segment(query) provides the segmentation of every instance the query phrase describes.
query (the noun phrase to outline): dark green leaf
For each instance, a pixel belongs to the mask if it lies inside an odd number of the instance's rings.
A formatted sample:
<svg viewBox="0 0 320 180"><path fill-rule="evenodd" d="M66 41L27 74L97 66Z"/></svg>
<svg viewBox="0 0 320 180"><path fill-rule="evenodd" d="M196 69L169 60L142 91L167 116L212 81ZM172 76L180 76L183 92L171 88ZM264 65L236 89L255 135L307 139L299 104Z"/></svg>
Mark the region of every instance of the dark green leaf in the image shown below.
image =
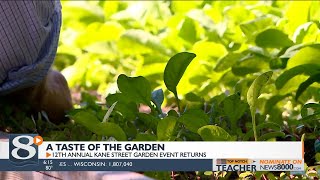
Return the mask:
<svg viewBox="0 0 320 180"><path fill-rule="evenodd" d="M276 104L280 101L287 97L289 95L276 95L274 96L267 100L267 101L264 108L264 113L267 114L271 112L274 107L276 107Z"/></svg>
<svg viewBox="0 0 320 180"><path fill-rule="evenodd" d="M231 130L235 131L237 127L237 123L241 116L243 115L247 108L247 104L245 102L241 101L240 96L237 94L233 94L224 99L223 103L224 113L229 117L231 124Z"/></svg>
<svg viewBox="0 0 320 180"><path fill-rule="evenodd" d="M124 94L120 93L116 93L114 94L109 94L106 98L106 102L108 106L110 106L114 103L117 102L117 104L114 109L114 110L118 112L124 117L130 119L134 119L136 116L138 112L138 108L137 103L134 102L124 96Z"/></svg>
<svg viewBox="0 0 320 180"><path fill-rule="evenodd" d="M257 45L258 46L266 48L278 48L287 47L293 45L293 43L288 37L288 35L279 30L275 29L268 29L258 34L256 38L255 42Z"/></svg>
<svg viewBox="0 0 320 180"><path fill-rule="evenodd" d="M190 109L182 115L179 119L180 122L184 124L186 128L193 132L197 133L199 128L204 127L202 126L208 125L209 121L209 117L207 115L203 110L195 109Z"/></svg>
<svg viewBox="0 0 320 180"><path fill-rule="evenodd" d="M281 132L269 132L271 133L267 133L259 137L259 141L262 141L267 140L273 138L280 137L284 138L282 137L285 137L285 133Z"/></svg>
<svg viewBox="0 0 320 180"><path fill-rule="evenodd" d="M151 100L151 88L149 83L148 80L141 76L135 77L127 77L126 75L122 74L120 75L119 76L117 82L119 90L121 91L126 98L137 103L142 103L146 105L151 106L150 102Z"/></svg>
<svg viewBox="0 0 320 180"><path fill-rule="evenodd" d="M271 129L275 131L280 131L281 127L280 125L272 122L268 122L260 124L256 127L257 131L259 131L263 129ZM243 141L247 141L251 138L249 137L253 137L253 131L252 129L248 131L242 139Z"/></svg>
<svg viewBox="0 0 320 180"><path fill-rule="evenodd" d="M167 113L169 115L167 116L178 117L179 117L178 113L176 113L178 112L172 109Z"/></svg>
<svg viewBox="0 0 320 180"><path fill-rule="evenodd" d="M303 74L308 75L312 75L316 73L320 72L320 66L316 64L305 64L297 66L285 71L276 79L275 84L277 89L281 89L289 80L298 75Z"/></svg>
<svg viewBox="0 0 320 180"><path fill-rule="evenodd" d="M295 98L297 100L304 91L311 85L315 82L316 82L320 83L320 73L313 75L309 77L306 81L300 84L297 90Z"/></svg>
<svg viewBox="0 0 320 180"><path fill-rule="evenodd" d="M192 92L190 92L186 94L185 97L187 101L194 102L201 102L202 100L202 98L198 96L194 93Z"/></svg>
<svg viewBox="0 0 320 180"><path fill-rule="evenodd" d="M185 71L188 66L191 62L196 56L194 53L184 52L180 53L179 53L170 58L165 68L164 75L164 81L167 88L176 95L177 95L177 86Z"/></svg>
<svg viewBox="0 0 320 180"><path fill-rule="evenodd" d="M99 135L106 136L110 137L111 136L120 141L124 141L127 140L126 135L120 126L116 124L108 122L107 123L103 123L98 120L92 113L84 111L82 111L70 117L76 122L84 126L94 133L95 133Z"/></svg>
<svg viewBox="0 0 320 180"><path fill-rule="evenodd" d="M308 116L309 115L308 113L308 109L313 109L314 111L314 113L316 113L320 112L320 104L316 103L307 103L309 104L305 104L301 109L301 114L302 118L304 118Z"/></svg>
<svg viewBox="0 0 320 180"><path fill-rule="evenodd" d="M137 134L136 139L135 137L134 141L156 141L157 139L158 138L154 135L150 134Z"/></svg>
<svg viewBox="0 0 320 180"><path fill-rule="evenodd" d="M236 75L243 76L249 74L250 74L264 70L269 68L269 64L266 60L266 58L260 56L254 55L250 55L243 58L232 67L232 72Z"/></svg>
<svg viewBox="0 0 320 180"><path fill-rule="evenodd" d="M142 125L143 123L145 127L148 128L156 129L157 125L159 121L159 119L154 116L150 115L151 114L139 113L138 116L139 117L138 121L141 121Z"/></svg>

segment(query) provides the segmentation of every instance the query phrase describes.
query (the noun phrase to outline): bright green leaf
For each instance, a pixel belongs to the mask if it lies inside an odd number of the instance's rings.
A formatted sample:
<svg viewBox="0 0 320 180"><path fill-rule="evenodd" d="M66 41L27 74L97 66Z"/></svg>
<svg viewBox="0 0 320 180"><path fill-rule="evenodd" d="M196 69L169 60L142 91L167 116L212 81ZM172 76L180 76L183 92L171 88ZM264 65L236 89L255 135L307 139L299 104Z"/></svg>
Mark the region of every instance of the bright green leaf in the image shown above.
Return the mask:
<svg viewBox="0 0 320 180"><path fill-rule="evenodd" d="M315 44L303 48L301 49L293 56L288 60L287 68L291 68L299 65L306 64L320 64L320 60L319 62L320 56L320 44Z"/></svg>
<svg viewBox="0 0 320 180"><path fill-rule="evenodd" d="M261 17L254 20L244 23L240 24L240 27L242 31L246 36L250 38L251 37L255 35L256 33L260 32L268 27L273 25L273 22L271 17Z"/></svg>
<svg viewBox="0 0 320 180"><path fill-rule="evenodd" d="M188 17L186 17L183 23L181 29L180 27L179 37L180 37L191 43L193 43L195 42L197 38L197 34L196 27L194 22L195 21Z"/></svg>
<svg viewBox="0 0 320 180"><path fill-rule="evenodd" d="M118 43L118 48L121 49L122 53L131 54L137 54L150 53L153 51L155 51L166 55L170 55L171 54L170 50L163 46L159 38L158 37L153 35L148 32L138 29L129 29L131 30L127 30L124 34L123 33Z"/></svg>

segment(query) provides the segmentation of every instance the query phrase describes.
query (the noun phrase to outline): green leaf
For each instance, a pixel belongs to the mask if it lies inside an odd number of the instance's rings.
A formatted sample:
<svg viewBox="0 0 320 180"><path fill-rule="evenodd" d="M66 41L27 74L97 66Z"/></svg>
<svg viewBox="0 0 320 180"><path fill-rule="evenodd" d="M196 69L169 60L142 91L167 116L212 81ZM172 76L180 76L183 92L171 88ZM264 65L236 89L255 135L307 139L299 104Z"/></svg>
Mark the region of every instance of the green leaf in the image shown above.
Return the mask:
<svg viewBox="0 0 320 180"><path fill-rule="evenodd" d="M136 139L135 137L134 141L156 141L157 139L158 138L154 135L150 134L137 134Z"/></svg>
<svg viewBox="0 0 320 180"><path fill-rule="evenodd" d="M247 104L242 101L241 100L239 95L238 94L234 94L225 98L223 102L223 107L225 115L226 115L229 117L231 124L231 130L235 131L237 128L237 123L246 110L247 108Z"/></svg>
<svg viewBox="0 0 320 180"><path fill-rule="evenodd" d="M259 141L267 140L272 138L279 137L283 137L281 138L285 137L285 133L281 132L269 132L271 133L267 133L259 137Z"/></svg>
<svg viewBox="0 0 320 180"><path fill-rule="evenodd" d="M304 118L308 116L309 115L311 115L308 113L308 109L312 109L314 112L312 113L319 113L320 111L320 104L316 103L307 103L309 104L305 104L301 109L301 114L302 118Z"/></svg>
<svg viewBox="0 0 320 180"><path fill-rule="evenodd" d="M198 109L190 109L182 115L179 119L180 122L184 124L187 129L195 133L197 133L199 128L200 128L208 124L209 124L209 118L206 113L202 110Z"/></svg>
<svg viewBox="0 0 320 180"><path fill-rule="evenodd" d="M213 22L211 17L207 15L207 13L201 9L194 9L190 10L187 14L188 17L200 23L201 25L202 26L208 29L210 29L215 26L214 22ZM189 1L188 3L190 3Z"/></svg>
<svg viewBox="0 0 320 180"><path fill-rule="evenodd" d="M142 103L146 105L151 106L150 100L151 102L151 88L149 83L148 80L141 76L135 77L129 77L123 74L120 74L117 80L118 87L121 92L126 98L131 100L137 103Z"/></svg>
<svg viewBox="0 0 320 180"><path fill-rule="evenodd" d="M252 123L254 135L255 141L257 141L258 140L257 135L255 117L256 105L258 97L260 96L261 90L269 80L270 79L271 79L273 72L271 71L264 73L257 77L251 85L248 90L247 95L247 101L250 107L250 110L252 118Z"/></svg>
<svg viewBox="0 0 320 180"><path fill-rule="evenodd" d="M316 82L320 83L320 73L313 75L309 77L306 81L300 84L297 90L295 98L297 100L304 91L311 85L315 82Z"/></svg>
<svg viewBox="0 0 320 180"><path fill-rule="evenodd" d="M308 32L311 26L314 25L316 28L316 25L312 22L309 22L305 23L299 26L296 30L293 35L293 40L297 43L302 43L304 38L308 35Z"/></svg>
<svg viewBox="0 0 320 180"><path fill-rule="evenodd" d="M257 77L251 85L249 89L248 88L247 97L247 101L250 106L255 108L257 100L260 95L262 89L267 83L271 78L273 73L272 71L267 71L269 72L264 73Z"/></svg>
<svg viewBox="0 0 320 180"><path fill-rule="evenodd" d="M274 109L272 108L277 108L276 104L280 101L289 96L287 95L275 95L273 96L269 99L267 101L264 108L264 114L268 114L272 112L271 111Z"/></svg>
<svg viewBox="0 0 320 180"><path fill-rule="evenodd" d="M271 129L275 131L280 131L281 127L279 124L271 122L268 122L260 124L256 127L257 132L258 131L259 131L263 129L267 129L267 128ZM248 141L254 134L253 130L252 129L250 130L246 133L242 139L244 141Z"/></svg>
<svg viewBox="0 0 320 180"><path fill-rule="evenodd" d="M173 140L173 136L177 120L176 118L172 117L167 117L159 121L157 128L157 136L159 141L168 141Z"/></svg>
<svg viewBox="0 0 320 180"><path fill-rule="evenodd" d="M89 130L96 134L103 136L107 136L109 137L111 136L120 141L124 141L127 140L126 134L124 132L120 126L114 123L106 122L108 123L103 123L99 121L96 117L96 116L89 112L85 111L83 111L76 113L77 114L71 116L72 119L76 121L75 122L80 124L84 126Z"/></svg>
<svg viewBox="0 0 320 180"><path fill-rule="evenodd" d="M231 67L238 61L242 58L243 58L243 55L239 53L233 53L231 52L219 59L214 69L214 71L218 72L222 72L222 71L226 70Z"/></svg>
<svg viewBox="0 0 320 180"><path fill-rule="evenodd" d="M191 62L196 56L194 53L185 52L181 52L171 57L166 66L164 72L164 81L167 88L172 92L173 92L178 102L178 107L179 105L179 101L177 93L177 86L184 73L188 66Z"/></svg>
<svg viewBox="0 0 320 180"><path fill-rule="evenodd" d="M183 23L179 33L179 36L187 41L191 43L194 43L197 39L197 34L196 27L194 22L195 21L188 17L186 17Z"/></svg>
<svg viewBox="0 0 320 180"><path fill-rule="evenodd" d="M320 44L313 44L315 45L310 45L301 49L296 53L289 59L287 64L287 68L291 68L299 65L306 64L320 64L320 60L319 62L320 56Z"/></svg>
<svg viewBox="0 0 320 180"><path fill-rule="evenodd" d="M118 112L125 118L130 119L134 119L136 116L138 112L138 108L137 103L134 102L124 96L124 94L120 93L116 93L114 94L109 94L106 98L106 102L108 106L110 106L114 103L117 102L117 104L114 109L114 110Z"/></svg>
<svg viewBox="0 0 320 180"><path fill-rule="evenodd" d="M169 90L175 94L177 94L177 92L176 88L186 69L191 62L196 56L195 54L187 52L181 52L183 53L179 53L170 58L165 68L164 75L164 81L166 86Z"/></svg>
<svg viewBox="0 0 320 180"><path fill-rule="evenodd" d="M141 121L143 125L147 128L156 129L157 125L159 121L159 119L157 117L153 116L150 114L143 113L139 113L138 116L139 117L138 121Z"/></svg>
<svg viewBox="0 0 320 180"><path fill-rule="evenodd" d="M305 64L297 66L285 71L276 79L275 84L277 89L281 89L289 80L298 75L303 74L308 75L312 75L316 73L320 72L320 66L316 64Z"/></svg>
<svg viewBox="0 0 320 180"><path fill-rule="evenodd" d="M109 22L103 23L96 22L89 24L85 31L77 37L76 42L77 45L82 48L88 47L90 44L95 43L102 42L106 43L108 41L112 41L117 40L119 39L121 34L123 33L124 29L121 25L121 24L114 22Z"/></svg>
<svg viewBox="0 0 320 180"><path fill-rule="evenodd" d="M236 140L228 134L224 129L218 126L212 125L207 125L205 126L204 126L199 129L198 128L198 133L204 141L229 141Z"/></svg>
<svg viewBox="0 0 320 180"><path fill-rule="evenodd" d="M192 92L190 92L186 94L185 97L186 100L192 102L201 102L202 100L202 98L198 96L194 93Z"/></svg>
<svg viewBox="0 0 320 180"><path fill-rule="evenodd" d="M296 44L298 45L294 45L286 49L285 53L280 56L279 58L284 59L288 59L292 57L301 49L305 47L310 46L310 44Z"/></svg>
<svg viewBox="0 0 320 180"><path fill-rule="evenodd" d="M320 160L320 153L316 153L315 156L316 162L318 162L319 164ZM320 152L320 148L319 148L315 150L317 151L315 152Z"/></svg>
<svg viewBox="0 0 320 180"><path fill-rule="evenodd" d="M138 29L129 29L123 34L118 42L118 49L121 49L122 53L131 55L133 54L137 54L152 53L153 51L158 52L162 54L169 55L171 54L170 50L163 46L160 39L157 37L146 31Z"/></svg>
<svg viewBox="0 0 320 180"><path fill-rule="evenodd" d="M244 23L240 24L240 27L243 33L249 38L253 36L259 32L260 32L268 27L273 25L273 22L271 17L261 17L254 20Z"/></svg>
<svg viewBox="0 0 320 180"><path fill-rule="evenodd" d="M254 55L248 55L233 65L232 70L233 74L237 75L242 76L253 73L263 71L261 70L269 69L269 63L268 63L266 58L260 56Z"/></svg>
<svg viewBox="0 0 320 180"><path fill-rule="evenodd" d="M268 29L258 34L255 40L256 45L261 47L268 48L278 48L287 47L293 45L293 43L288 37L288 35L279 30L275 29Z"/></svg>

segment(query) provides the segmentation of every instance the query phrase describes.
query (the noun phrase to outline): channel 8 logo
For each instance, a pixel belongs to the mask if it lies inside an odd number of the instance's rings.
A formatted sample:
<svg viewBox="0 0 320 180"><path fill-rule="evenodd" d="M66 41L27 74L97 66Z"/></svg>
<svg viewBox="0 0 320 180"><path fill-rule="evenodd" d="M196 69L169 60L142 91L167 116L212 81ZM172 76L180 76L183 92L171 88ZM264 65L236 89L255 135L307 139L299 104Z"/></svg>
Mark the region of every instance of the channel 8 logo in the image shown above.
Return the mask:
<svg viewBox="0 0 320 180"><path fill-rule="evenodd" d="M9 159L12 163L18 166L21 166L34 164L38 164L38 147L34 142L34 138L38 135L34 134L10 134L9 139L9 153L10 151Z"/></svg>

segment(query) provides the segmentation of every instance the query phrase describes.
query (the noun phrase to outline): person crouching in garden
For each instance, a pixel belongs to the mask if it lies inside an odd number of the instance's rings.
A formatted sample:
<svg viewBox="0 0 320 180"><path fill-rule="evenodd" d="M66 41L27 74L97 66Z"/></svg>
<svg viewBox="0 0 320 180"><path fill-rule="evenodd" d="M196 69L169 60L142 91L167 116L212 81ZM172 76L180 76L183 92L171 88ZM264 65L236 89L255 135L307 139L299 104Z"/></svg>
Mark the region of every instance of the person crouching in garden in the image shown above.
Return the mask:
<svg viewBox="0 0 320 180"><path fill-rule="evenodd" d="M43 111L47 113L49 120L55 123L59 123L65 120L65 111L72 109L72 103L69 89L65 78L61 73L50 69L56 54L58 43L61 24L61 6L60 1L54 0L49 0L45 1L0 1L0 98L4 98L13 103L25 103L29 104L33 112L39 112Z"/></svg>

